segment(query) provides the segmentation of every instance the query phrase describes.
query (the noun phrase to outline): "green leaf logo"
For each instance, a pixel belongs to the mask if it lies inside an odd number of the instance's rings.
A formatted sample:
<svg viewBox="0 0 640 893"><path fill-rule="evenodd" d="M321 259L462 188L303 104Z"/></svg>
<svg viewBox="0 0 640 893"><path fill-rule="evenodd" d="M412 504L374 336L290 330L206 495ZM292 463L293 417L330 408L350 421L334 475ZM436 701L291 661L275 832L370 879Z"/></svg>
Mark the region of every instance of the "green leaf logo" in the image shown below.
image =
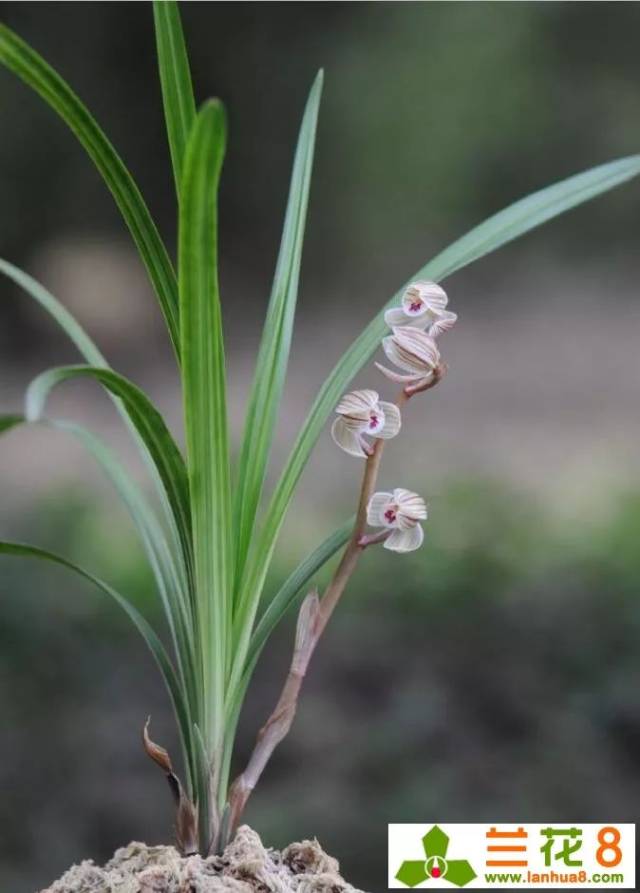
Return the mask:
<svg viewBox="0 0 640 893"><path fill-rule="evenodd" d="M467 860L446 860L449 843L449 837L436 824L422 839L425 855L425 861L404 861L396 875L397 880L409 887L414 887L432 878L437 879L443 879L458 887L463 887L476 877L476 873Z"/></svg>

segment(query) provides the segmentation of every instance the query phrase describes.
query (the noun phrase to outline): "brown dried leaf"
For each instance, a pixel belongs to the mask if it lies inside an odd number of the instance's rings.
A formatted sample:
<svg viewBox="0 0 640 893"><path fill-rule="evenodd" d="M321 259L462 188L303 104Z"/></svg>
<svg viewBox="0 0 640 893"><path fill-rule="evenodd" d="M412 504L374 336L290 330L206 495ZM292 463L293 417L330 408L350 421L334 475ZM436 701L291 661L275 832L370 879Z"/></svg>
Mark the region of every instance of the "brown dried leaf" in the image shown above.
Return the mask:
<svg viewBox="0 0 640 893"><path fill-rule="evenodd" d="M182 787L178 781L179 789L179 799L176 820L176 839L180 852L185 856L192 855L198 852L198 825L197 812L195 807L183 791Z"/></svg>
<svg viewBox="0 0 640 893"><path fill-rule="evenodd" d="M145 752L164 772L177 807L176 822L176 841L181 854L186 856L198 853L198 831L197 812L194 805L187 796L178 777L174 772L169 754L167 750L151 740L148 731L150 716L144 726L142 735Z"/></svg>
<svg viewBox="0 0 640 893"><path fill-rule="evenodd" d="M172 774L173 770L172 763L167 750L151 740L148 733L148 728L152 717L148 717L143 728L143 744L146 754L167 774Z"/></svg>

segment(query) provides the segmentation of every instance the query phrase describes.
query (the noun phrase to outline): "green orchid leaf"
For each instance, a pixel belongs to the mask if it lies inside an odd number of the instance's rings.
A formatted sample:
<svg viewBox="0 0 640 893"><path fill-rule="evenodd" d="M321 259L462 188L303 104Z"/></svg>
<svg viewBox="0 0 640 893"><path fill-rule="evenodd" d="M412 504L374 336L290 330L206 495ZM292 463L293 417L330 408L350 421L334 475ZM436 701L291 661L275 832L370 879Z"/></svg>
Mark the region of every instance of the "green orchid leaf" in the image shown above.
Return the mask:
<svg viewBox="0 0 640 893"><path fill-rule="evenodd" d="M251 640L251 645L247 661L248 666L253 667L269 637L277 625L287 612L300 604L306 592L305 587L315 575L348 541L352 533L355 517L351 517L347 522L337 529L315 550L301 562L282 585L263 613L256 627Z"/></svg>
<svg viewBox="0 0 640 893"><path fill-rule="evenodd" d="M235 731L243 699L261 653L270 635L286 613L299 605L306 594L306 587L315 574L347 543L352 532L355 518L351 518L334 532L312 553L303 560L282 585L263 613L251 638L248 656L243 664L237 660L228 687L225 727L225 767L222 771L228 771Z"/></svg>
<svg viewBox="0 0 640 893"><path fill-rule="evenodd" d="M189 64L178 4L173 0L154 0L153 7L157 54L167 133L177 194L179 199L181 178L185 149L196 114L196 107L194 98Z"/></svg>
<svg viewBox="0 0 640 893"><path fill-rule="evenodd" d="M234 508L236 547L236 576L241 574L254 530L256 516L267 468L288 363L297 299L301 260L323 74L319 72L310 91L301 126L294 161L283 232L270 301L262 336L248 408L238 467L238 476Z"/></svg>
<svg viewBox="0 0 640 893"><path fill-rule="evenodd" d="M179 228L179 272L183 390L198 619L204 690L205 721L201 725L208 753L220 752L223 733L224 685L230 654L231 605L230 594L233 590L233 556L229 445L226 400L226 375L217 269L217 194L226 138L224 109L218 101L210 100L199 112L188 141L183 170Z"/></svg>
<svg viewBox="0 0 640 893"><path fill-rule="evenodd" d="M109 369L108 363L98 348L80 324L56 298L36 280L17 267L0 258L0 271L17 285L52 317L73 343L89 365L103 369ZM169 529L171 553L177 556L182 547L185 560L177 562L183 589L188 590L193 572L188 557L190 548L185 551L184 527L180 533L156 465L129 414L127 407L113 392L109 391L113 403L128 429L138 449L153 482Z"/></svg>
<svg viewBox="0 0 640 893"><path fill-rule="evenodd" d="M85 106L68 85L42 57L4 24L0 23L0 61L41 96L72 130L90 157L112 193L133 238L157 296L177 356L179 356L178 298L176 276L167 252L142 196L130 173L113 146Z"/></svg>
<svg viewBox="0 0 640 893"><path fill-rule="evenodd" d="M160 640L151 626L128 599L108 584L73 562L50 551L31 545L0 540L0 555L34 558L61 566L72 571L93 584L112 599L128 616L144 639L158 666L165 682L175 713L181 737L186 766L190 768L191 762L189 756L192 750L191 743L191 731L188 708L183 697L183 693L173 666ZM189 787L191 787L191 777L189 773Z"/></svg>
<svg viewBox="0 0 640 893"><path fill-rule="evenodd" d="M89 430L77 424L61 420L47 419L44 424L72 435L81 443L102 469L114 487L128 511L139 535L155 579L158 591L170 631L181 677L193 703L195 698L195 681L193 665L193 648L190 630L190 607L186 598L180 589L178 576L161 526L140 490L114 454L103 441Z"/></svg>
<svg viewBox="0 0 640 893"><path fill-rule="evenodd" d="M9 278L44 309L48 312L74 344L90 365L107 367L107 362L98 348L83 328L66 308L46 289L37 281L19 268L5 260L0 258L0 272Z"/></svg>
<svg viewBox="0 0 640 893"><path fill-rule="evenodd" d="M153 574L171 634L178 661L181 682L191 704L195 704L196 693L193 663L194 658L191 625L190 606L180 588L178 575L163 531L149 505L137 486L112 452L101 439L85 428L76 424L59 420L48 419L43 422L47 426L73 435L92 456L105 473L123 502L138 532ZM0 434L5 433L18 424L27 422L27 417L14 416L0 417Z"/></svg>
<svg viewBox="0 0 640 893"><path fill-rule="evenodd" d="M42 415L51 390L64 381L82 378L89 378L102 384L104 388L121 401L156 468L174 517L181 540L186 566L192 566L191 524L187 470L182 456L161 415L141 389L114 370L85 365L55 368L42 373L33 380L28 389L25 400L27 418L31 421L38 420Z"/></svg>
<svg viewBox="0 0 640 893"><path fill-rule="evenodd" d="M163 531L150 507L136 485L112 452L101 439L82 426L70 422L48 419L43 424L75 437L92 456L105 473L125 505L139 535L153 574L169 628L178 663L179 681L188 710L194 709L197 699L193 644L190 628L189 607L180 590L175 567ZM0 423L0 433L9 429Z"/></svg>

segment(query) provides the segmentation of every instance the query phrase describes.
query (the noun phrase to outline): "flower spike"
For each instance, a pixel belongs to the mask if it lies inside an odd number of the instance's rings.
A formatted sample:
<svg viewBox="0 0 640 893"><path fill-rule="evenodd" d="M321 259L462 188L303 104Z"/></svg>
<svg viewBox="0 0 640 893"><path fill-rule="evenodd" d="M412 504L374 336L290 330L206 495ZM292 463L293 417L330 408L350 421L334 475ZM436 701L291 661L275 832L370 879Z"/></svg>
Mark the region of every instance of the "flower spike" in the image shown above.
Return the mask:
<svg viewBox="0 0 640 893"><path fill-rule="evenodd" d="M351 455L358 457L366 457L371 454L371 446L365 437L388 439L393 437L399 432L401 425L400 411L396 405L380 400L377 392L368 388L349 393L342 398L336 409L338 417L334 422L331 429L332 438L339 447Z"/></svg>
<svg viewBox="0 0 640 893"><path fill-rule="evenodd" d="M419 548L424 538L424 531L419 521L427 519L427 509L424 501L417 493L401 488L397 488L392 492L380 492L374 493L367 507L367 523L371 526L383 528L383 533L369 541L383 542L385 548L398 552L408 552ZM360 545L368 545L365 537Z"/></svg>

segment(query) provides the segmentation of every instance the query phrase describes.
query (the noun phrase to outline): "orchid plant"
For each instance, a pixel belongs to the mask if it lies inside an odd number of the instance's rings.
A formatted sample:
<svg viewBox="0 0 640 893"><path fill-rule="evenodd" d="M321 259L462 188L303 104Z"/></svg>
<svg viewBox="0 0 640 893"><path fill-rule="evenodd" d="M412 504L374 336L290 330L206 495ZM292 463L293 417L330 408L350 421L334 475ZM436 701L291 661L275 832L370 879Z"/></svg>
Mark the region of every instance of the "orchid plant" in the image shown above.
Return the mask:
<svg viewBox="0 0 640 893"><path fill-rule="evenodd" d="M144 731L144 748L167 776L177 804L176 836L183 853L218 851L235 831L249 797L278 743L288 733L308 663L359 559L372 544L402 553L422 544L425 500L402 485L389 491L375 491L385 442L398 434L408 402L440 383L445 372L438 340L456 322L439 281L548 220L640 174L640 155L597 166L532 194L487 219L425 264L376 315L350 346L321 387L270 495L264 492L272 442L284 385L293 328L323 73L315 78L303 115L294 160L282 238L237 460L232 462L227 417L225 356L218 285L217 194L225 147L225 113L216 98L196 106L178 6L171 0L153 3L160 80L178 209L178 243L175 264L125 163L71 87L30 46L4 25L0 25L0 61L46 101L75 134L111 191L132 236L163 313L183 389L184 447L175 439L157 408L137 385L114 370L82 327L45 287L4 259L0 271L46 311L73 341L84 362L43 371L27 388L24 410L0 417L0 432L31 422L61 430L78 439L110 478L134 522L152 570L167 625L168 645L135 605L135 597L124 595L73 561L40 547L2 540L1 554L31 557L65 567L98 587L126 612L147 643L164 677L174 710L182 748L182 780L175 771L169 754ZM337 414L330 432L339 447L364 465L356 512L301 561L277 591L266 591L266 581L285 516L313 448L334 409ZM298 615L291 665L277 705L261 729L248 763L231 784L233 751L240 710L260 654L278 622L293 609ZM152 492L141 490L109 446L85 427L46 414L51 389L77 377L93 380L109 395L145 461ZM381 345L393 369L376 364L401 390L395 402L381 400L376 389L347 392L350 381ZM342 549L342 554L325 592L308 591L321 567Z"/></svg>

